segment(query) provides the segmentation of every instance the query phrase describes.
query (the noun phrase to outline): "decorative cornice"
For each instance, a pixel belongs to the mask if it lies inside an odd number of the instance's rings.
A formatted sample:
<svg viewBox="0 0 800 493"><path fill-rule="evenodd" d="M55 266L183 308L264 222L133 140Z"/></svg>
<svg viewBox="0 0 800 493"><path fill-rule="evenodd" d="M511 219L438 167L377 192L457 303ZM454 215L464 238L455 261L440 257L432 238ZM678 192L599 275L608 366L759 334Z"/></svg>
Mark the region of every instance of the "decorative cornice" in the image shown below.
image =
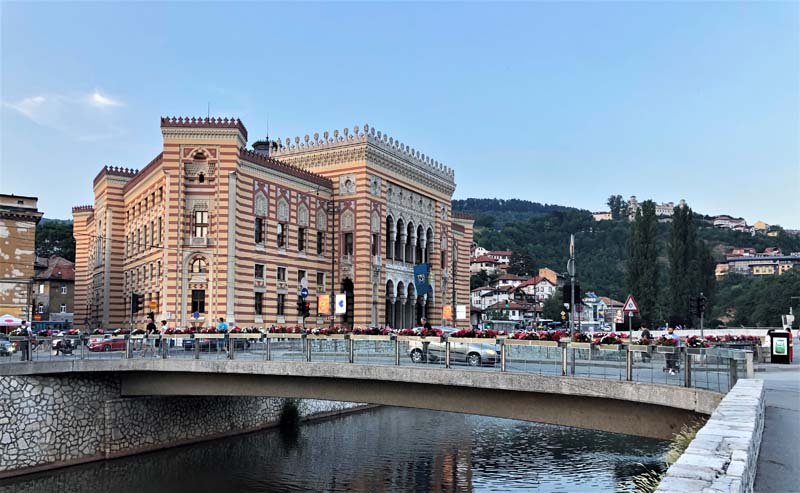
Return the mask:
<svg viewBox="0 0 800 493"><path fill-rule="evenodd" d="M109 166L107 165L102 168L93 181L93 185L96 186L103 177L108 176L116 176L128 178L132 178L139 171L135 169L113 166Z"/></svg>
<svg viewBox="0 0 800 493"><path fill-rule="evenodd" d="M333 185L332 181L327 178L298 167L263 155L256 152L241 148L239 154L239 158L241 159L281 173L290 175L296 178L313 183L322 187L332 189Z"/></svg>
<svg viewBox="0 0 800 493"><path fill-rule="evenodd" d="M78 213L89 212L93 212L94 208L92 205L80 205L78 206L73 206L72 209L73 214Z"/></svg>
<svg viewBox="0 0 800 493"><path fill-rule="evenodd" d="M158 155L147 165L138 172L133 179L126 183L124 190L126 192L131 189L134 185L142 180L150 171L156 167L161 164L163 157L163 152Z"/></svg>
<svg viewBox="0 0 800 493"><path fill-rule="evenodd" d="M239 119L230 118L218 118L174 117L161 117L161 128L172 128L176 127L187 128L214 128L212 129L222 128L237 129L242 135L246 143L247 137L247 131L244 125Z"/></svg>

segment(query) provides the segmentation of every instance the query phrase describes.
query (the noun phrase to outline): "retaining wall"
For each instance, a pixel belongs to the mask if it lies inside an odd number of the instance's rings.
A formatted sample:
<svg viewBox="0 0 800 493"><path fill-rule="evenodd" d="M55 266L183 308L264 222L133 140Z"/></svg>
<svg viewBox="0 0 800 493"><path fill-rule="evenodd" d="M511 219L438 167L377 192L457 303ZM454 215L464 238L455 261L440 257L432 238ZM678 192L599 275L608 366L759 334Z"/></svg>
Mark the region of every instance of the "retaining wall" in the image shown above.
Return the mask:
<svg viewBox="0 0 800 493"><path fill-rule="evenodd" d="M753 492L757 461L764 427L765 397L762 380L741 379L723 399L706 424L698 433L685 452L668 470L656 493L674 493L692 491L700 493L739 492Z"/></svg>
<svg viewBox="0 0 800 493"><path fill-rule="evenodd" d="M112 376L85 376L42 377L36 376L4 377L0 383L0 478L91 461L117 457L253 431L276 425L286 399L274 397L146 397L120 398L120 378ZM299 402L300 416L307 419L340 413L364 405L353 403L305 399Z"/></svg>

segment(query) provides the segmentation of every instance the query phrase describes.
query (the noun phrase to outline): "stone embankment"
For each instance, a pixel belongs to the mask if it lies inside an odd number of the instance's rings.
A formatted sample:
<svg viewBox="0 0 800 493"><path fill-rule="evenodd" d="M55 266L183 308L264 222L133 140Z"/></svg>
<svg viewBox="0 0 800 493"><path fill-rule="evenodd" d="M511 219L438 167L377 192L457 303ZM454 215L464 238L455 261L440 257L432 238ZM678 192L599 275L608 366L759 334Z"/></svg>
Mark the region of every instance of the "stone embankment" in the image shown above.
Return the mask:
<svg viewBox="0 0 800 493"><path fill-rule="evenodd" d="M148 397L120 398L120 381L116 376L46 376L5 376L0 383L0 478L74 464L123 456L263 429L277 424L286 399L271 397ZM298 402L299 414L304 420L333 415L364 406L360 404L306 399Z"/></svg>
<svg viewBox="0 0 800 493"><path fill-rule="evenodd" d="M763 380L741 379L721 402L703 428L699 430L696 436L684 453L668 470L656 493L698 492L705 493L752 492L756 473L756 467L764 426L765 398Z"/></svg>

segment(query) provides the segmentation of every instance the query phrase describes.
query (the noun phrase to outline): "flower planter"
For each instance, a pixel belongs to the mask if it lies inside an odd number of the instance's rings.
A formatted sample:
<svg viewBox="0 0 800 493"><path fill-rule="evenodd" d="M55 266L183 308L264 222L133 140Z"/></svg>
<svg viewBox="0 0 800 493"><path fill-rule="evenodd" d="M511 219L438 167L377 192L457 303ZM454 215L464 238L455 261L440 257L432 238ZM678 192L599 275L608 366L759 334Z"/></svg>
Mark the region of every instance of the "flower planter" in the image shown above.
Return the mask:
<svg viewBox="0 0 800 493"><path fill-rule="evenodd" d="M507 345L528 346L553 347L558 347L559 343L556 341L530 340L520 339L505 339L503 344Z"/></svg>
<svg viewBox="0 0 800 493"><path fill-rule="evenodd" d="M264 336L269 339L299 339L303 338L306 334L296 333L268 333Z"/></svg>
<svg viewBox="0 0 800 493"><path fill-rule="evenodd" d="M660 346L656 346L656 350L658 353L667 354L673 354L678 352L678 347L674 346L662 346L658 345Z"/></svg>
<svg viewBox="0 0 800 493"><path fill-rule="evenodd" d="M392 340L392 336L388 335L366 335L358 334L360 335L352 334L349 339L356 341L381 341L388 342Z"/></svg>
<svg viewBox="0 0 800 493"><path fill-rule="evenodd" d="M230 333L228 338L235 339L261 339L261 335L259 332L258 334L254 333Z"/></svg>
<svg viewBox="0 0 800 493"><path fill-rule="evenodd" d="M692 347L688 347L686 348L687 354L700 355L702 355L706 354L706 349L708 348Z"/></svg>
<svg viewBox="0 0 800 493"><path fill-rule="evenodd" d="M308 334L306 339L313 340L343 340L347 338L350 334L340 334L322 335Z"/></svg>
<svg viewBox="0 0 800 493"><path fill-rule="evenodd" d="M628 345L628 351L632 352L649 353L651 352L651 346L647 345L630 344L632 345Z"/></svg>
<svg viewBox="0 0 800 493"><path fill-rule="evenodd" d="M113 335L112 334L111 339L116 339L118 340L123 339L123 340L128 338L128 335L126 334L122 334L124 335Z"/></svg>
<svg viewBox="0 0 800 493"><path fill-rule="evenodd" d="M598 350L607 351L618 351L620 350L622 345L620 344L600 344L595 346Z"/></svg>
<svg viewBox="0 0 800 493"><path fill-rule="evenodd" d="M497 345L497 338L467 338L455 337L451 337L447 339L450 343L471 344L486 344Z"/></svg>
<svg viewBox="0 0 800 493"><path fill-rule="evenodd" d="M130 338L132 340L141 340L145 338L147 336L144 334L134 334L136 335L131 335Z"/></svg>
<svg viewBox="0 0 800 493"><path fill-rule="evenodd" d="M592 343L586 342L569 342L568 347L575 349L591 349L592 347Z"/></svg>
<svg viewBox="0 0 800 493"><path fill-rule="evenodd" d="M195 335L196 340L197 339L221 339L225 337L225 334L217 333L199 333Z"/></svg>
<svg viewBox="0 0 800 493"><path fill-rule="evenodd" d="M397 341L418 342L429 342L438 343L442 342L443 337L435 336L430 336L426 337L418 336L397 336Z"/></svg>

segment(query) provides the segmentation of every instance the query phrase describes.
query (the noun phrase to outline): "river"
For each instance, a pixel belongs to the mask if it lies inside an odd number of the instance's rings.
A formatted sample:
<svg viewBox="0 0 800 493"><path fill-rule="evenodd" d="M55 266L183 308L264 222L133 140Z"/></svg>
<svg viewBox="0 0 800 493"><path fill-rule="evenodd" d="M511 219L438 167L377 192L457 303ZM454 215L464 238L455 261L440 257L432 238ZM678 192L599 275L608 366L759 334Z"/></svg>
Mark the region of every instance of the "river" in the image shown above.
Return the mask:
<svg viewBox="0 0 800 493"><path fill-rule="evenodd" d="M276 429L108 461L91 463L0 482L0 492L90 492L94 493L189 492L355 491L360 492L402 491L595 492L633 491L630 480L645 467L658 468L668 442L623 435L472 415L384 407L301 426L297 433L288 435Z"/></svg>

